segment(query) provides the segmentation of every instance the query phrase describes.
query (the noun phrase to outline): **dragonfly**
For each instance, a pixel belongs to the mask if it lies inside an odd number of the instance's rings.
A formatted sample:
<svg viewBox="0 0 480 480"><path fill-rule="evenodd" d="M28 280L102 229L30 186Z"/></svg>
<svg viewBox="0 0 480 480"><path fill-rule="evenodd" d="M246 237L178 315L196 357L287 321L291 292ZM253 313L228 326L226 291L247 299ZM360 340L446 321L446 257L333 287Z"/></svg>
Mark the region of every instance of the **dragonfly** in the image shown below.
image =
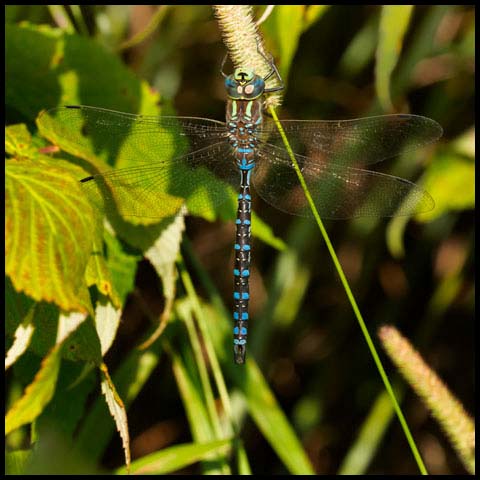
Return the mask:
<svg viewBox="0 0 480 480"><path fill-rule="evenodd" d="M47 112L68 127L61 133L75 152L93 143L98 152L107 152L118 160L141 155L149 163L97 172L79 180L84 188L102 190L104 212L117 212L133 222L150 221L168 216L168 205L162 192L188 202L192 195L214 207L225 201L232 186L238 192L238 204L235 222L233 312L233 355L235 364L245 364L249 317L251 248L251 185L265 201L284 212L295 215L312 216L291 157L274 122L263 113L263 102L267 95L284 87L273 60L269 73L262 77L249 68L237 68L227 76L221 67L227 97L225 122L195 117L138 115L89 106L74 105L53 109ZM362 216L389 217L430 211L435 202L423 188L405 179L363 168L412 149L434 142L442 135L442 128L434 120L421 116L406 114L395 114L347 120L280 120L317 211L323 219L344 219ZM280 84L268 89L265 82L275 74Z"/></svg>

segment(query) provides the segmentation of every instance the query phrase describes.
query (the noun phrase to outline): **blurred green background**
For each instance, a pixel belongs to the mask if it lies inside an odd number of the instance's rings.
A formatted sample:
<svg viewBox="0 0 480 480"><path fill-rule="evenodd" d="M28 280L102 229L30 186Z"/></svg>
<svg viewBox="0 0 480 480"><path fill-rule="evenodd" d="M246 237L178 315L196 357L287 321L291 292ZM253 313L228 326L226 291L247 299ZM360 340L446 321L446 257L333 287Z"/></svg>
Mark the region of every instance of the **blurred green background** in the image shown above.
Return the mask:
<svg viewBox="0 0 480 480"><path fill-rule="evenodd" d="M469 411L474 412L474 272L474 6L415 6L402 40L396 44L399 57L387 82L388 100L381 78L381 51L389 41L380 27L382 10L379 6L332 6L328 7L278 6L259 28L285 79L286 91L279 117L295 119L346 119L385 113L406 112L431 117L444 127L444 135L437 144L379 165L381 171L407 178L424 186L436 200L436 210L416 219L360 219L325 223L371 334L383 323L394 324L406 335ZM254 196L254 211L287 246L282 251L271 246L282 242L254 240L251 285L251 333L248 352L256 361L318 474L346 472L377 474L412 474L418 471L398 422L388 413L372 413L372 406L381 398L383 387L324 244L313 221L287 216ZM73 102L137 113L155 113L158 106L179 115L224 119L225 95L219 67L226 50L210 6L82 6L59 11L45 6L6 6L6 25L44 25L92 40L105 57L118 58L132 73L132 78L115 78L117 65L92 56L84 58L65 55L68 66L59 76L49 63L40 71L37 61L46 46L24 38L17 30L6 31L6 124L26 123L31 133L36 133L35 118L42 109ZM133 460L172 445L193 440L170 356L161 350L160 358L128 410ZM199 293L208 302L202 275L209 277L229 310L231 306L234 222L188 217L185 234L191 254L185 259ZM115 342L104 360L112 373L144 337L150 324L141 304L146 303L151 312L162 312L162 286L149 261L139 260L133 292L128 296ZM428 469L431 474L462 474L466 472L439 427L408 387L404 388L403 409ZM241 434L253 473L278 474L288 471L275 454L275 448L249 416L241 416ZM122 445L113 430L93 462L105 470L122 466ZM17 398L26 383L20 366L7 374L7 404ZM372 442L364 445L363 461L350 460L358 434L370 417ZM25 431L7 436L7 448L25 447L28 442ZM90 386L82 400L84 415L92 409L99 388ZM182 473L199 473L199 466L189 466ZM266 6L254 7L256 19L262 15ZM396 378L393 367L384 356L391 378ZM70 433L73 443L81 427L77 425ZM135 76L148 82L137 89ZM201 273L193 266L195 257L201 264ZM56 33L50 31L53 53ZM231 362L229 350L224 361Z"/></svg>

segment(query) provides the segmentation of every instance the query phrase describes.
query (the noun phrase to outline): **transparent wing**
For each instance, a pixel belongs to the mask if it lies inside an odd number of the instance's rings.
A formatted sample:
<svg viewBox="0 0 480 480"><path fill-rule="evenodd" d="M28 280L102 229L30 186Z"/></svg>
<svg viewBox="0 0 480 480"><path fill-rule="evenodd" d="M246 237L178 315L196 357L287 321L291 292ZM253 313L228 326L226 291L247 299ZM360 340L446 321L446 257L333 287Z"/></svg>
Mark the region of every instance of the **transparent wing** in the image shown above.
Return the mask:
<svg viewBox="0 0 480 480"><path fill-rule="evenodd" d="M113 170L89 176L81 181L86 193L102 209L107 213L114 214L118 211L122 217L133 217L132 223L153 223L147 219L160 219L174 215L185 201L191 213L199 213L206 208L213 209L231 197L231 187L237 187L239 183L239 173L231 156L231 148L227 143L221 142L168 161L160 161L134 167Z"/></svg>
<svg viewBox="0 0 480 480"><path fill-rule="evenodd" d="M124 140L141 152L159 158L166 155L172 157L172 150L178 156L215 144L226 138L226 128L224 123L209 119L192 117L162 116L155 116L137 115L94 107L84 106L67 106L49 110L45 113L55 118L56 122L62 127L62 137L80 146L92 146L97 152L118 153Z"/></svg>
<svg viewBox="0 0 480 480"><path fill-rule="evenodd" d="M438 139L442 134L442 129L440 125L431 119L421 116L402 114L398 114L337 121L322 121L282 120L281 123L294 152L298 154L318 158L321 163L333 163L339 166L359 166L373 164L406 151L428 144ZM266 120L259 133L260 139L264 141L279 147L284 147L281 137L273 121Z"/></svg>
<svg viewBox="0 0 480 480"><path fill-rule="evenodd" d="M315 160L301 155L295 154L306 183L321 217L325 219L340 219L364 216L387 217L430 211L434 206L434 201L428 193L413 183L397 177L376 172ZM287 151L273 145L263 144L259 148L257 154L258 161L253 174L253 182L256 190L263 199L277 208L288 213L303 216L313 216Z"/></svg>
<svg viewBox="0 0 480 480"><path fill-rule="evenodd" d="M133 223L152 223L151 219L161 219L176 213L185 199L190 211L194 213L207 207L214 208L230 197L229 185L238 186L239 174L235 166L231 148L227 141L224 124L213 120L190 117L158 117L137 115L84 106L58 108L47 112L55 121L55 127L63 149L89 161L98 170L105 167L98 159L120 166L126 165L130 166L109 171L101 171L82 180L82 186L91 199L107 213L120 213L122 217L132 217Z"/></svg>

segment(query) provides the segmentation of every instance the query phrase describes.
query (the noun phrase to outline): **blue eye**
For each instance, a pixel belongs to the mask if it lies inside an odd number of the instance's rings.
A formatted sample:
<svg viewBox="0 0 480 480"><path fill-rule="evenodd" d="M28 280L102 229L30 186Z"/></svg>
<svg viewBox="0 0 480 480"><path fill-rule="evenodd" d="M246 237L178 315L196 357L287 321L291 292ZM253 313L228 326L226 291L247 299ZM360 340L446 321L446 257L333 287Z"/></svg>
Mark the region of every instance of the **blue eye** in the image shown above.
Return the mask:
<svg viewBox="0 0 480 480"><path fill-rule="evenodd" d="M258 91L262 90L265 88L265 84L264 80L260 77L257 76L254 83L255 83L255 90Z"/></svg>

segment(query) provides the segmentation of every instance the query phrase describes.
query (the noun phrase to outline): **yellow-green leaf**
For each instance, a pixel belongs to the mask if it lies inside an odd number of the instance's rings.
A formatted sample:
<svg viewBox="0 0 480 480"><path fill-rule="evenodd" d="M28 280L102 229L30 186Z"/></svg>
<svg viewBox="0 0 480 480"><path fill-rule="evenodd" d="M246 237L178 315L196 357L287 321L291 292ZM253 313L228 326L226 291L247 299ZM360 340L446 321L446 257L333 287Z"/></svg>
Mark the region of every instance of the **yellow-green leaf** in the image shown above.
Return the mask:
<svg viewBox="0 0 480 480"><path fill-rule="evenodd" d="M145 256L155 268L162 280L164 295L167 299L173 299L175 292L174 288L176 279L176 274L175 261L180 250L180 246L185 226L184 215L180 212L161 233L153 245L145 252Z"/></svg>
<svg viewBox="0 0 480 480"><path fill-rule="evenodd" d="M172 351L171 353L173 373L175 377L178 389L184 405L192 434L193 439L198 442L208 442L215 439L209 416L207 412L204 399L195 382L191 374L186 367L180 356ZM183 305L177 301L177 308Z"/></svg>
<svg viewBox="0 0 480 480"><path fill-rule="evenodd" d="M83 278L92 243L92 233L93 213L91 207L82 194L78 184L64 169L45 162L36 162L28 160L17 161L12 159L6 162L6 208L5 227L6 271L17 291L23 291L35 300L53 302L65 311L77 311L86 312L90 310L87 290Z"/></svg>
<svg viewBox="0 0 480 480"><path fill-rule="evenodd" d="M322 17L327 10L329 6L321 5L276 5L271 14L262 26L262 28L271 40L268 45L275 53L279 61L279 70L284 81L286 81L288 76L293 59L296 52L301 34L309 28Z"/></svg>
<svg viewBox="0 0 480 480"><path fill-rule="evenodd" d="M53 396L60 366L61 360L61 344L57 344L47 356L43 359L40 370L37 373L32 383L28 385L23 395L18 399L7 413L5 420L5 433L6 435L23 425L32 422L43 410Z"/></svg>
<svg viewBox="0 0 480 480"><path fill-rule="evenodd" d="M387 111L392 110L392 103L390 93L390 83L391 75L398 61L402 48L404 36L408 27L410 19L413 9L413 5L388 5L382 7L378 44L376 56L376 70L375 74L377 95L382 106Z"/></svg>
<svg viewBox="0 0 480 480"><path fill-rule="evenodd" d="M306 5L305 7L306 9L304 15L302 30L304 31L308 29L324 15L328 9L330 5Z"/></svg>
<svg viewBox="0 0 480 480"><path fill-rule="evenodd" d="M454 153L448 154L436 156L424 176L423 185L431 194L435 201L435 209L420 216L418 216L418 220L425 221L430 221L448 211L454 211L468 209L473 209L475 205L475 164L473 160Z"/></svg>
<svg viewBox="0 0 480 480"><path fill-rule="evenodd" d="M125 302L127 295L133 290L135 281L135 276L137 268L137 263L141 260L142 256L137 254L133 254L124 250L119 239L115 237L108 230L104 230L104 240L106 247L106 262L112 283L119 296L122 303Z"/></svg>
<svg viewBox="0 0 480 480"><path fill-rule="evenodd" d="M143 135L141 143L135 138L135 134L141 132L142 125L133 126L129 135L123 138L108 134L104 131L100 131L79 116L74 122L70 117L66 121L61 114L65 111L42 111L37 120L37 124L42 135L63 150L87 161L97 172L105 172L111 169L111 164L121 167L125 167L151 163L159 160L156 147L158 140L154 135ZM143 184L123 186L119 181L114 185L109 184L110 180L107 176L103 185L92 183L84 190L92 204L97 210L104 211L104 198L108 197L110 201L114 201L119 215L130 223L148 225L158 223L160 219L174 216L184 204L184 199L166 193L164 182L158 182L150 186L150 192L148 196L143 194L144 188ZM174 136L174 132L165 132L170 134L170 142L165 138L162 142L162 160L166 161L174 156L182 154L184 145L177 145ZM148 213L150 218L128 215L132 210ZM140 131L135 132L135 127Z"/></svg>
<svg viewBox="0 0 480 480"><path fill-rule="evenodd" d="M285 250L286 246L285 242L280 238L275 236L273 232L271 227L258 216L255 212L252 212L252 235L257 238L261 240L268 245L280 251Z"/></svg>
<svg viewBox="0 0 480 480"><path fill-rule="evenodd" d="M264 28L272 38L272 44L278 47L278 51L280 72L284 82L288 75L292 61L298 45L299 38L303 30L303 18L305 5L278 5L263 25Z"/></svg>
<svg viewBox="0 0 480 480"><path fill-rule="evenodd" d="M126 468L129 472L130 462L130 443L127 418L126 410L122 400L119 396L111 379L105 364L100 365L100 371L102 375L101 388L102 392L104 395L110 412L116 424L117 430L120 434L122 441L125 457Z"/></svg>
<svg viewBox="0 0 480 480"><path fill-rule="evenodd" d="M120 308L122 302L112 282L111 275L104 257L100 252L100 249L94 248L94 250L88 261L85 276L87 286L95 285L99 291L101 293L110 299L115 307Z"/></svg>
<svg viewBox="0 0 480 480"><path fill-rule="evenodd" d="M145 256L151 263L162 280L163 292L166 301L163 313L159 318L157 327L147 340L143 342L140 348L146 348L154 342L161 334L165 328L170 317L175 295L175 285L177 277L177 273L175 262L179 253L184 230L185 230L184 212L180 212L173 220L161 233L153 245L145 252Z"/></svg>
<svg viewBox="0 0 480 480"><path fill-rule="evenodd" d="M280 407L277 402L260 371L254 362L248 361L247 364L248 371L246 373L243 386L245 397L250 413L261 432L274 448L277 454L292 474L309 475L315 474L313 469L299 441Z"/></svg>
<svg viewBox="0 0 480 480"><path fill-rule="evenodd" d="M32 139L30 133L25 124L8 125L5 129L5 152L11 155L14 155L18 157L27 158L31 157L35 154L35 150L31 143Z"/></svg>
<svg viewBox="0 0 480 480"><path fill-rule="evenodd" d="M133 462L130 470L132 474L145 474L143 475L154 474L159 475L173 472L199 461L206 459L213 453L221 453L228 454L231 447L231 439L219 440L206 443L196 443L177 445L145 456ZM116 471L117 475L126 473L126 468L121 468Z"/></svg>
<svg viewBox="0 0 480 480"><path fill-rule="evenodd" d="M25 468L29 461L32 454L32 450L17 450L15 451L5 452L5 475L20 475L25 474Z"/></svg>

